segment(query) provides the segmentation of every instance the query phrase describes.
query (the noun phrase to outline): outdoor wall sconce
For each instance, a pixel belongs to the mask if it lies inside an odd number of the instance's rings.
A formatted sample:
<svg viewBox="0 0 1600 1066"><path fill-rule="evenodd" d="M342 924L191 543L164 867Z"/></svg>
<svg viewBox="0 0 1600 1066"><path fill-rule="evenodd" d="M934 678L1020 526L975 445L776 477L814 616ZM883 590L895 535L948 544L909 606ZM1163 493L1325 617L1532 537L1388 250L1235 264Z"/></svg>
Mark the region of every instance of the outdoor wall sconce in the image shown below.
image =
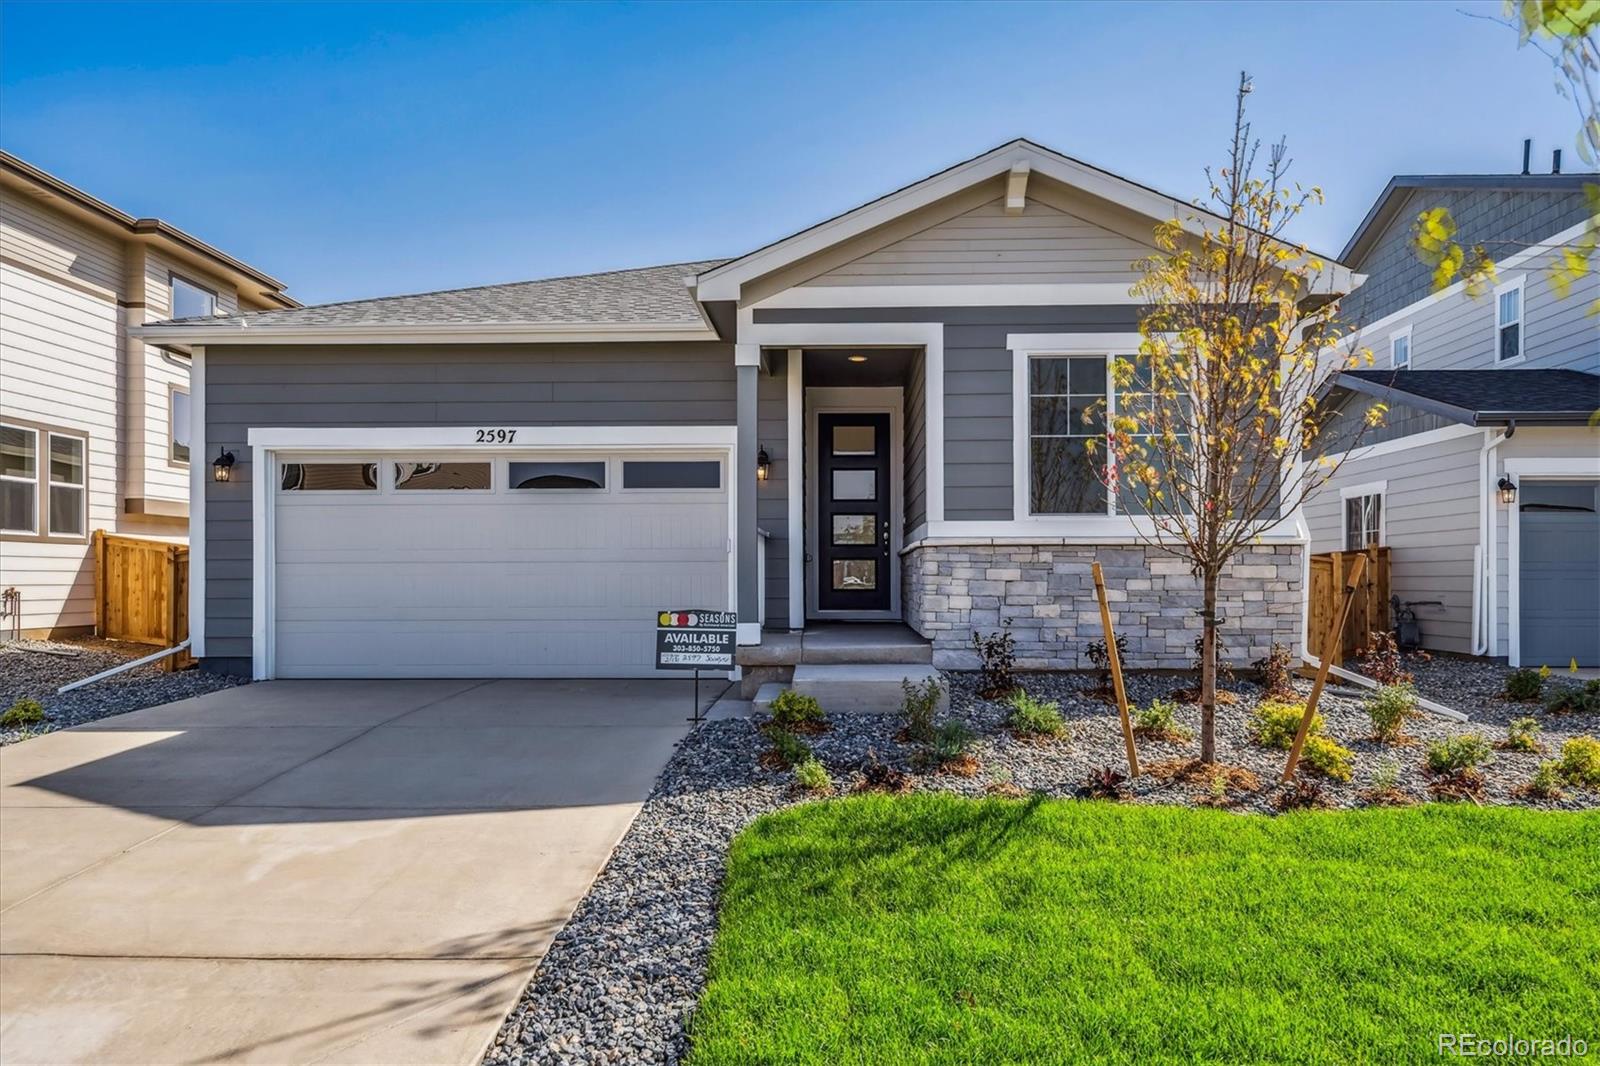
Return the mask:
<svg viewBox="0 0 1600 1066"><path fill-rule="evenodd" d="M213 460L213 476L215 482L229 482L231 478L231 469L235 462L235 456L231 452L219 448L219 456Z"/></svg>
<svg viewBox="0 0 1600 1066"><path fill-rule="evenodd" d="M763 446L758 451L756 462L756 474L758 481L767 481L769 477L771 465L769 455Z"/></svg>
<svg viewBox="0 0 1600 1066"><path fill-rule="evenodd" d="M1503 504L1510 505L1515 503L1517 488L1516 484L1507 476L1503 476L1498 482L1499 499Z"/></svg>

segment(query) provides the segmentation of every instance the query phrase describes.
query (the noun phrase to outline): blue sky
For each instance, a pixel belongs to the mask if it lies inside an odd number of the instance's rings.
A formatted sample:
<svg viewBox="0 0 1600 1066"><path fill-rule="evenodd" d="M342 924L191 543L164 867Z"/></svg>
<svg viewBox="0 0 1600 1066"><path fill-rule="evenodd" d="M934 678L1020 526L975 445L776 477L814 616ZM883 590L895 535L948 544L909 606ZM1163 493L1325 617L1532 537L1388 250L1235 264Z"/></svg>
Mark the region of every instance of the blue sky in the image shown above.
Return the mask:
<svg viewBox="0 0 1600 1066"><path fill-rule="evenodd" d="M1329 203L1304 220L1297 234L1317 248L1336 253L1392 173L1517 170L1522 137L1533 136L1540 168L1558 146L1573 160L1574 112L1554 91L1549 63L1503 27L1462 13L1499 14L1499 0L1368 4L649 4L94 4L0 1L0 145L133 214L159 216L282 278L302 301L321 302L739 254L1020 135L1187 199L1203 192L1202 169L1224 153L1237 71L1254 74L1253 119L1263 137L1287 133L1298 179L1325 187Z"/></svg>

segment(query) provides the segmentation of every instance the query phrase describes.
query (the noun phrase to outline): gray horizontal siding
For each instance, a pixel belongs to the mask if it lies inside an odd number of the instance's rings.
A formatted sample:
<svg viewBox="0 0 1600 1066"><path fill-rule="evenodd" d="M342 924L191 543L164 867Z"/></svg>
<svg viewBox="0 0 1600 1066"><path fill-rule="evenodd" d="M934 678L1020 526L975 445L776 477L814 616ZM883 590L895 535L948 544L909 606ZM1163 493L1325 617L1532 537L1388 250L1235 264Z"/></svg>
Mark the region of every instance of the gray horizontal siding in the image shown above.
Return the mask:
<svg viewBox="0 0 1600 1066"><path fill-rule="evenodd" d="M814 322L942 322L944 327L945 520L1008 520L1012 518L1012 355L1005 343L1009 333L1136 332L1140 308L1130 305L1087 305L1066 307L1003 307L756 310L754 314L757 323Z"/></svg>
<svg viewBox="0 0 1600 1066"><path fill-rule="evenodd" d="M769 352L757 386L758 444L767 451L771 464L769 479L757 485L757 526L770 535L764 542L766 554L766 627L787 628L789 618L789 548L788 501L792 470L788 445L787 352Z"/></svg>
<svg viewBox="0 0 1600 1066"><path fill-rule="evenodd" d="M1426 647L1470 654L1474 551L1478 542L1479 451L1482 435L1472 435L1377 456L1347 460L1327 484L1318 489L1304 507L1313 553L1343 550L1343 505L1340 488L1385 480L1385 543L1391 548L1391 588L1403 601L1441 600L1442 606L1417 608Z"/></svg>
<svg viewBox="0 0 1600 1066"><path fill-rule="evenodd" d="M907 536L926 521L926 368L923 359L912 359L908 383L905 391L904 426L904 531Z"/></svg>
<svg viewBox="0 0 1600 1066"><path fill-rule="evenodd" d="M411 427L496 424L522 425L727 425L736 422L733 348L720 344L609 344L589 345L215 347L205 350L206 438L211 453L224 446L239 456L232 482L207 482L206 541L206 633L208 658L237 658L251 655L251 467L246 442L251 428Z"/></svg>

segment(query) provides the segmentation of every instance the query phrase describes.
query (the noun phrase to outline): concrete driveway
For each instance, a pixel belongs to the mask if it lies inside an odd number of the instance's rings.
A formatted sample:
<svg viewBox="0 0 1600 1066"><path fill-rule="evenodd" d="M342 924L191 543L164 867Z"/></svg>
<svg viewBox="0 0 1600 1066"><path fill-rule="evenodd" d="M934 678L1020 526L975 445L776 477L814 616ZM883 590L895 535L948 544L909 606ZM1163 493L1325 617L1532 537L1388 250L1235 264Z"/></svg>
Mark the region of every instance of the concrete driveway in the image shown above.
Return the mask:
<svg viewBox="0 0 1600 1066"><path fill-rule="evenodd" d="M689 681L280 681L233 688L0 748L0 1045L8 1062L471 1062L479 1057L536 965L625 831L687 725Z"/></svg>

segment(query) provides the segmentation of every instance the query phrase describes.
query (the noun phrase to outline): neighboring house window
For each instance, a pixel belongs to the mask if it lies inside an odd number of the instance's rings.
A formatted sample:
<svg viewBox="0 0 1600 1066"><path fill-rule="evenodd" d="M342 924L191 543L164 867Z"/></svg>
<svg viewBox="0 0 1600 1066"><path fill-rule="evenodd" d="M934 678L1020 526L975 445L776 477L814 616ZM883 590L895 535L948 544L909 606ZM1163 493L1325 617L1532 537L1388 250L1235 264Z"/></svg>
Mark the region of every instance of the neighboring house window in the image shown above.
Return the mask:
<svg viewBox="0 0 1600 1066"><path fill-rule="evenodd" d="M1498 361L1504 362L1520 358L1522 354L1524 307L1524 278L1519 278L1495 289L1496 314L1496 356Z"/></svg>
<svg viewBox="0 0 1600 1066"><path fill-rule="evenodd" d="M1104 444L1107 391L1107 358L1103 355L1059 357L1037 357L1029 359L1028 405L1029 511L1033 515L1104 514L1108 511L1108 492L1096 469L1105 462ZM1090 440L1101 442L1091 455Z"/></svg>
<svg viewBox="0 0 1600 1066"><path fill-rule="evenodd" d="M1409 327L1405 330L1391 335L1391 367L1396 370L1409 369L1411 365L1411 331Z"/></svg>
<svg viewBox="0 0 1600 1066"><path fill-rule="evenodd" d="M170 279L171 284L172 308L171 318L211 317L215 315L217 310L217 298L214 292L174 274Z"/></svg>
<svg viewBox="0 0 1600 1066"><path fill-rule="evenodd" d="M1382 544L1384 491L1380 488L1359 487L1344 491L1345 527L1344 550L1358 551L1370 546Z"/></svg>
<svg viewBox="0 0 1600 1066"><path fill-rule="evenodd" d="M38 531L39 500L38 493L38 431L28 428L4 425L0 429L0 532L34 536Z"/></svg>
<svg viewBox="0 0 1600 1066"><path fill-rule="evenodd" d="M188 463L190 459L190 397L187 391L173 388L169 396L169 428L170 458L174 463Z"/></svg>
<svg viewBox="0 0 1600 1066"><path fill-rule="evenodd" d="M86 532L86 442L84 438L50 432L49 439L48 531L51 535L81 537Z"/></svg>

